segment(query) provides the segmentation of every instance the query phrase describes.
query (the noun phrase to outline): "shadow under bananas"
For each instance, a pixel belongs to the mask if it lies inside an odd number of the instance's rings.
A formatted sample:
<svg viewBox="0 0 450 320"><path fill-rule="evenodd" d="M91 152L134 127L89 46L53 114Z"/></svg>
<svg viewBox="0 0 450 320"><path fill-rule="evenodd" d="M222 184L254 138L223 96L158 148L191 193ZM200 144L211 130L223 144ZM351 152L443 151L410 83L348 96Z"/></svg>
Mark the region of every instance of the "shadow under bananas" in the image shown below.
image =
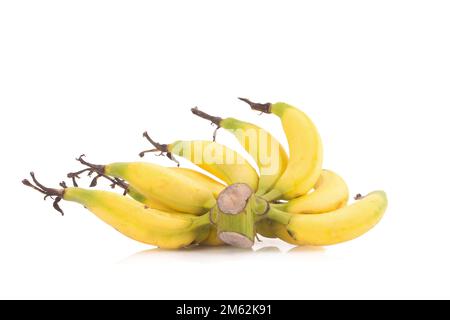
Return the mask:
<svg viewBox="0 0 450 320"><path fill-rule="evenodd" d="M210 261L212 256L215 259L235 257L245 257L265 255L269 256L274 255L310 254L323 254L327 250L323 247L304 246L293 247L282 242L276 243L275 242L268 245L262 246L256 246L251 250L241 249L229 246L212 247L204 246L193 247L180 250L168 250L157 248L144 250L133 254L119 261L118 264L125 264L139 262L144 262L154 257L163 257L174 258L186 261L187 260L198 261L204 259Z"/></svg>

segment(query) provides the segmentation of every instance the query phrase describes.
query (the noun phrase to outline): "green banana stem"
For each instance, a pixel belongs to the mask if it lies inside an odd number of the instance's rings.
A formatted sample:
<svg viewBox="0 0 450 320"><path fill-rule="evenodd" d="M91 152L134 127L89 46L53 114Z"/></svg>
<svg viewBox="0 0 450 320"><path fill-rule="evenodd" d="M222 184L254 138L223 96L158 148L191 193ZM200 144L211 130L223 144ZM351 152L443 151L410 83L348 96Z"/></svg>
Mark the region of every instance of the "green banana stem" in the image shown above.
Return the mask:
<svg viewBox="0 0 450 320"><path fill-rule="evenodd" d="M258 222L266 218L268 213L270 209L270 205L266 200L259 196L255 195L254 194L249 201L249 205L255 216L255 221Z"/></svg>
<svg viewBox="0 0 450 320"><path fill-rule="evenodd" d="M192 228L194 229L199 228L206 226L210 226L210 220L209 213L202 215L195 218L194 219L192 224Z"/></svg>
<svg viewBox="0 0 450 320"><path fill-rule="evenodd" d="M245 210L236 215L226 214L222 212L217 208L216 214L218 235L221 240L233 246L244 248L251 248L254 244L254 239L256 235L255 224L255 216L250 207L246 207Z"/></svg>
<svg viewBox="0 0 450 320"><path fill-rule="evenodd" d="M211 211L211 221L216 225L218 232L218 237L224 242L235 247L246 248L251 248L254 244L254 240L256 235L255 220L255 214L252 208L255 202L254 195L252 189L246 184L239 183L230 186L221 192L218 197L217 204Z"/></svg>
<svg viewBox="0 0 450 320"><path fill-rule="evenodd" d="M196 243L199 244L208 238L210 231L212 227L210 220L209 214L204 214L204 215L194 218L193 224L192 224L191 228L196 231L198 235L196 239Z"/></svg>
<svg viewBox="0 0 450 320"><path fill-rule="evenodd" d="M266 218L279 223L283 225L287 225L289 224L292 217L292 214L285 212L271 206L268 212L267 213Z"/></svg>

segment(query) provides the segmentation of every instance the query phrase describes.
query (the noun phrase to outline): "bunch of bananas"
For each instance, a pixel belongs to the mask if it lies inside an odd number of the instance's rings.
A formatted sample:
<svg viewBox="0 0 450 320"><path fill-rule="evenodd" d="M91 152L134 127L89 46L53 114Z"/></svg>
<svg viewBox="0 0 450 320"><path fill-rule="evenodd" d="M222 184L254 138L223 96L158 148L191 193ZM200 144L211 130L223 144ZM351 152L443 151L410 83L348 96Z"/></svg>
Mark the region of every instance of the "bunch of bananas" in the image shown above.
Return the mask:
<svg viewBox="0 0 450 320"><path fill-rule="evenodd" d="M178 167L167 167L145 162L122 163L118 162L102 165L93 164L86 161L83 154L77 160L87 168L67 175L73 181L73 188L62 182L59 189L44 187L31 172L32 180L24 179L22 183L55 200L52 206L63 215L58 203L62 200L73 201L82 205L121 233L140 242L168 249L177 249L197 245L219 246L225 244L243 248L251 248L258 234L270 238L279 238L293 245L331 245L351 240L364 234L377 224L383 216L388 204L386 194L382 191L375 191L365 196L357 195L355 203L348 205L349 191L345 182L338 174L322 168L323 153L321 138L315 126L308 116L298 109L285 103L262 104L239 98L256 111L275 115L280 119L289 144L289 156L281 144L267 131L253 124L233 118L222 118L209 115L197 108L191 109L192 113L232 133L255 161L259 172L243 157L235 151L215 142L216 130L213 141L177 141L170 144L158 144L145 132L144 137L153 145L153 149L140 152L141 157L150 152L159 152L177 163ZM103 177L110 181L113 188L117 186L124 189L124 194L78 187L77 180L82 173L95 174L90 186L95 187L99 178ZM179 167L176 157L184 157L216 178L212 178L198 171Z"/></svg>

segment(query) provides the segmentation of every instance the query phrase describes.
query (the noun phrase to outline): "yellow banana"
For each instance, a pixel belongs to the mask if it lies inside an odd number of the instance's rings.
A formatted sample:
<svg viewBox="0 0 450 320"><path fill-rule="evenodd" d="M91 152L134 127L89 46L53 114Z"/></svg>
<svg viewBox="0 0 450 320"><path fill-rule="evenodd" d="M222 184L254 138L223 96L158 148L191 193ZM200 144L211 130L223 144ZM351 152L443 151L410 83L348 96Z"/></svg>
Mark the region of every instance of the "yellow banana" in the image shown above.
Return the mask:
<svg viewBox="0 0 450 320"><path fill-rule="evenodd" d="M329 170L322 170L321 176L314 187L314 191L310 193L291 200L285 203L277 204L272 204L271 206L280 210L291 213L314 214L320 214L341 208L347 204L349 197L349 191L346 183L339 175Z"/></svg>
<svg viewBox="0 0 450 320"><path fill-rule="evenodd" d="M168 146L169 152L184 157L204 170L214 175L229 185L237 183L246 183L255 191L258 185L258 175L252 166L239 154L223 145L209 141L178 141Z"/></svg>
<svg viewBox="0 0 450 320"><path fill-rule="evenodd" d="M226 245L218 236L218 232L216 227L212 226L211 227L211 228L207 238L199 243L201 244L201 245L213 247Z"/></svg>
<svg viewBox="0 0 450 320"><path fill-rule="evenodd" d="M299 214L319 214L332 211L340 208L346 206L349 196L349 191L346 183L340 176L333 172L328 170L322 170L322 173L314 188L314 191L308 194L284 203L276 204L271 204L271 207L285 212ZM258 223L257 228L258 233L267 238L275 238L277 237L275 233L272 229L272 224L270 220L264 219Z"/></svg>
<svg viewBox="0 0 450 320"><path fill-rule="evenodd" d="M151 208L168 212L172 211L176 211L175 210L167 206L155 199L151 201L147 198L134 189L132 187L128 186L127 191L127 193L130 197L139 202L146 205Z"/></svg>
<svg viewBox="0 0 450 320"><path fill-rule="evenodd" d="M147 198L151 202L159 202L170 208L180 212L184 212L194 214L203 214L216 204L213 192L200 183L167 168L153 164L136 162L134 163L115 163L105 166L105 174L124 179L136 190Z"/></svg>
<svg viewBox="0 0 450 320"><path fill-rule="evenodd" d="M308 193L313 187L319 178L322 168L323 154L321 138L315 126L306 114L296 108L285 103L265 104L259 104L240 98L250 105L252 109L267 113L272 113L276 115L280 118L289 144L290 158L286 169L271 191L264 195L264 198L269 201L280 199L293 199Z"/></svg>
<svg viewBox="0 0 450 320"><path fill-rule="evenodd" d="M81 172L87 170L93 171L102 176L107 176L123 179L128 183L131 190L131 196L149 205L150 207L199 215L203 214L215 205L214 191L213 188L199 179L194 180L186 175L186 171L179 169L176 170L154 164L141 162L136 162L124 163L118 162L105 165L94 165L89 163L81 157L78 160L89 168L79 172L68 174L72 178Z"/></svg>
<svg viewBox="0 0 450 320"><path fill-rule="evenodd" d="M286 169L288 161L288 157L286 152L280 142L267 131L256 125L233 118L223 118L211 116L196 108L190 109L195 115L208 120L215 124L219 128L224 128L235 136L239 142L255 161L259 169L260 174L259 183L257 190L257 195L262 195L269 191Z"/></svg>
<svg viewBox="0 0 450 320"><path fill-rule="evenodd" d="M320 214L291 214L272 208L268 214L268 218L273 221L272 229L278 238L295 245L303 245L324 246L336 244L354 239L366 233L380 221L384 214L387 208L388 202L385 192L381 191L375 191L364 197L361 197L359 201L349 206L331 212Z"/></svg>
<svg viewBox="0 0 450 320"><path fill-rule="evenodd" d="M229 185L237 183L246 183L255 191L257 190L259 178L258 174L248 161L235 151L215 142L207 141L178 141L167 145L154 142L145 131L144 136L154 145L156 149L144 151L140 153L141 158L147 152L159 151L166 154L170 159L175 160L172 155L177 155L185 158L204 170L210 173L223 181Z"/></svg>
<svg viewBox="0 0 450 320"><path fill-rule="evenodd" d="M158 210L152 209L132 199L117 194L112 192L84 189L75 187L71 188L65 188L60 190L47 188L38 183L32 173L33 180L37 186L33 186L27 179L23 181L24 184L33 188L50 197L56 197L55 208L62 212L57 203L62 199L79 203L81 204L93 213L99 218L123 234L137 241L167 249L177 249L200 243L208 237L210 229L210 224L208 214L199 217L194 215L175 213L169 213Z"/></svg>
<svg viewBox="0 0 450 320"><path fill-rule="evenodd" d="M134 199L148 206L149 208L156 209L167 212L176 213L171 209L158 202L150 201L146 198L132 189L128 188L128 194ZM210 246L222 246L226 244L223 241L219 239L216 227L211 226L210 231L208 235L205 239L200 242L201 245ZM208 176L202 175L206 178ZM182 212L176 212L182 214ZM191 170L195 173L196 171ZM216 181L212 179L214 182Z"/></svg>
<svg viewBox="0 0 450 320"><path fill-rule="evenodd" d="M173 209L167 207L156 200L151 201L140 194L131 188L129 186L127 194L137 201L146 205L150 208L159 210L167 212L175 213ZM208 235L205 239L200 242L201 245L210 246L222 246L226 244L218 237L216 226L211 226L210 231ZM209 178L207 176L193 170L192 171L194 177L197 173L203 176L199 178L204 180L204 177ZM212 181L210 182L214 188L216 181L211 178ZM222 184L216 182L221 186ZM183 214L182 212L175 212L179 213ZM189 175L192 173L188 173L188 177Z"/></svg>
<svg viewBox="0 0 450 320"><path fill-rule="evenodd" d="M220 193L225 187L224 185L217 181L197 171L190 169L186 168L182 168L170 167L170 169L189 178L196 180L197 182L204 183L207 188L208 186L213 193L216 199ZM153 199L152 201L140 194L135 190L129 187L128 188L128 195L134 199L144 204L153 209L161 210L167 212L174 212L174 210L166 206L157 200ZM219 246L226 245L218 237L217 233L217 229L212 225L207 238L199 243L202 245L209 246Z"/></svg>
<svg viewBox="0 0 450 320"><path fill-rule="evenodd" d="M205 188L210 189L216 199L220 193L226 186L217 181L197 171L186 168L169 167L169 169L174 171L190 179L194 180L198 183L203 184ZM154 198L151 200L147 198L132 187L128 185L127 190L127 194L136 200L154 209L162 210L167 212L174 211L174 209L164 204L158 200Z"/></svg>
<svg viewBox="0 0 450 320"><path fill-rule="evenodd" d="M201 184L212 192L215 198L217 198L220 193L226 186L223 184L219 182L200 172L190 169L186 168L172 167L170 169L184 176Z"/></svg>

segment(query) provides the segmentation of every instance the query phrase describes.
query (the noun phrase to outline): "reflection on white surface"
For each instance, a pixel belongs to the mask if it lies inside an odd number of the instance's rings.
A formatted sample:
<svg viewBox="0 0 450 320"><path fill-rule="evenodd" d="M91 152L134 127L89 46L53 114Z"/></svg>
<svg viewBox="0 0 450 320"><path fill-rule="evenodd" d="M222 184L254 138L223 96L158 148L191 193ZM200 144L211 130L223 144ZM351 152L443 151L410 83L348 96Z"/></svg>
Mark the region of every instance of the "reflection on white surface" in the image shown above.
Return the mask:
<svg viewBox="0 0 450 320"><path fill-rule="evenodd" d="M257 243L251 250L235 248L230 246L212 247L202 247L202 246L179 250L168 250L156 248L140 251L129 256L118 262L119 264L138 263L154 260L153 258L161 259L168 258L174 258L186 261L192 260L197 262L206 260L212 262L224 259L236 258L259 257L261 256L268 257L272 256L277 257L296 254L316 254L320 255L325 253L326 249L322 247L303 246L299 247L295 247L278 240L268 239L263 240L265 241Z"/></svg>

